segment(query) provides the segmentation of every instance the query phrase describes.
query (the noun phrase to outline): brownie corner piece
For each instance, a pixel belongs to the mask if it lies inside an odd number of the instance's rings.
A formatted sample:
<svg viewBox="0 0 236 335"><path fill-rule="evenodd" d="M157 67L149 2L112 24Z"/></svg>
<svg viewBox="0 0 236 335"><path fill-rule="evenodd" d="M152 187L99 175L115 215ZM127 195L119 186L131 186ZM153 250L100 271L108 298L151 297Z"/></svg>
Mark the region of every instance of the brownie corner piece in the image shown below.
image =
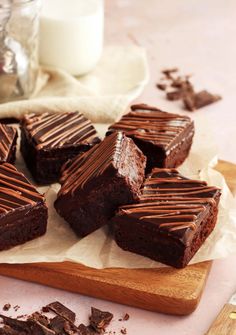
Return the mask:
<svg viewBox="0 0 236 335"><path fill-rule="evenodd" d="M132 203L138 199L141 187L144 177L144 172L146 161L145 157L132 140L128 138L121 132L115 132L106 138L87 152L74 159L70 165L66 165L65 169L62 173L61 182L62 186L55 202L55 207L57 211L71 226L76 233L80 236L85 236L108 223L118 206L128 203Z"/></svg>
<svg viewBox="0 0 236 335"><path fill-rule="evenodd" d="M0 124L0 164L5 163L9 163L14 164L16 156L16 150L17 138L18 136L17 131L14 127L1 123Z"/></svg>
<svg viewBox="0 0 236 335"><path fill-rule="evenodd" d="M95 144L101 142L90 120L88 120L85 116L78 112L54 113L45 112L41 114L26 114L21 121L21 151L27 166L36 182L40 184L47 184L57 182L60 176L61 167L67 160L71 159L79 154L88 150Z"/></svg>
<svg viewBox="0 0 236 335"><path fill-rule="evenodd" d="M158 167L167 168L175 168L182 164L187 157L191 148L194 131L194 122L187 116L165 112L155 107L149 106L145 104L132 105L130 112L122 117L120 120L109 127L107 134L109 134L115 131L123 131L127 136L131 137L147 158L147 163L146 172L151 172L152 168Z"/></svg>
<svg viewBox="0 0 236 335"><path fill-rule="evenodd" d="M24 243L35 238L43 235L46 231L48 213L45 201L44 196L37 192L36 188L26 179L24 175L20 172L12 165L8 163L3 163L0 167L0 250L4 250Z"/></svg>
<svg viewBox="0 0 236 335"><path fill-rule="evenodd" d="M203 181L187 179L180 174L174 169L154 169L151 174L146 180L143 187L140 202L136 204L123 206L119 209L112 221L116 242L122 249L139 254L160 262L177 268L181 268L185 267L215 227L218 210L218 204L221 192L218 188L209 186Z"/></svg>

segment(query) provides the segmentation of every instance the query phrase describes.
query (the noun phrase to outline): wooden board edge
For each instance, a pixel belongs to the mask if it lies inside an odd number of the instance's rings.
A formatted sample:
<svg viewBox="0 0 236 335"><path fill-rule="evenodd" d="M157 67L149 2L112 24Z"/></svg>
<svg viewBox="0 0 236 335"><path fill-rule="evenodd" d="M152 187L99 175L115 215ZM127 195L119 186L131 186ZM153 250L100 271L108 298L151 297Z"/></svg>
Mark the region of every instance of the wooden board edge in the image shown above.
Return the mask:
<svg viewBox="0 0 236 335"><path fill-rule="evenodd" d="M68 273L67 275L66 282L64 273L55 269L44 267L43 263L15 265L7 264L0 264L0 273L3 275L12 277L23 280L33 282L52 287L97 298L131 306L151 311L175 315L189 315L196 309L200 301L211 268L212 262L208 262L208 264L205 268L204 273L201 279L201 284L198 288L194 287L192 293L187 297L172 297L165 295L146 292L141 292L133 288L127 287L122 287L122 291L118 283L117 284L96 280L96 278L90 278L77 275L71 274L68 279ZM67 281L71 285L64 285Z"/></svg>

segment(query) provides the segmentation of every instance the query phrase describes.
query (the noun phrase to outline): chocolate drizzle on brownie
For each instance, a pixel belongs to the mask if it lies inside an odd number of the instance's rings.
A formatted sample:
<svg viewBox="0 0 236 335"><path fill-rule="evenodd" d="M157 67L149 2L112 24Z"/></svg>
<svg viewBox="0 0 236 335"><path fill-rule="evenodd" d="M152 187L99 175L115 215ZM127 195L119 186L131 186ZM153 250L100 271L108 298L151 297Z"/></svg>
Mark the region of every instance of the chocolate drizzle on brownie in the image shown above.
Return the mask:
<svg viewBox="0 0 236 335"><path fill-rule="evenodd" d="M214 194L219 190L215 187L208 186L204 181L186 179L175 169L154 169L151 175L144 184L141 197L139 204L130 205L121 207L120 215L127 214L135 217L144 222L142 223L148 222L152 224L161 231L166 231L174 236L179 231L184 235L187 229L189 232L196 230L199 222L206 211L207 207L215 203Z"/></svg>
<svg viewBox="0 0 236 335"><path fill-rule="evenodd" d="M122 143L124 135L120 132L114 133L107 137L99 144L95 146L87 152L79 156L73 163L73 164L63 171L61 180L63 184L59 194L65 194L69 192L73 194L78 187L84 188L85 184L92 178L97 177L103 173L109 166L111 164L116 164L117 158L121 152Z"/></svg>
<svg viewBox="0 0 236 335"><path fill-rule="evenodd" d="M0 124L0 159L3 160L7 158L9 151L15 137L17 132L16 129L10 126L8 126L4 124Z"/></svg>
<svg viewBox="0 0 236 335"><path fill-rule="evenodd" d="M36 190L34 186L28 183L28 182L21 172L17 171L15 167L7 163L3 163L5 164L0 165L0 213L3 212L5 213L18 207L29 204L33 205L39 201L43 200L43 195L39 194Z"/></svg>
<svg viewBox="0 0 236 335"><path fill-rule="evenodd" d="M173 144L176 137L182 133L192 122L189 117L179 115L170 113L164 112L156 108L142 104L131 106L132 111L121 118L121 120L114 124L109 128L109 132L121 130L124 131L127 136L133 136L138 139L151 142L155 144L158 143L158 146L162 147L165 149L170 149Z"/></svg>
<svg viewBox="0 0 236 335"><path fill-rule="evenodd" d="M31 136L35 141L38 149L57 148L67 144L89 143L93 141L97 136L96 131L92 125L90 121L81 114L77 112L72 112L70 113L57 113L29 114L25 116L24 121L26 124L26 128L29 132Z"/></svg>

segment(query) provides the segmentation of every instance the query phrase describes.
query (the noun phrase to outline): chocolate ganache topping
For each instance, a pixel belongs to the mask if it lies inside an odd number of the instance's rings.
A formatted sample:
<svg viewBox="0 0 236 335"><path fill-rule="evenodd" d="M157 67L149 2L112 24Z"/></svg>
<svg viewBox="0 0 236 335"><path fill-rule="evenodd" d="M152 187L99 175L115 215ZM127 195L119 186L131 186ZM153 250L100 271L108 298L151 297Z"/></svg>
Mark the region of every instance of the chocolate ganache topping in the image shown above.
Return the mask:
<svg viewBox="0 0 236 335"><path fill-rule="evenodd" d="M0 159L4 160L7 156L13 140L16 134L16 129L10 126L8 126L4 124L0 124Z"/></svg>
<svg viewBox="0 0 236 335"><path fill-rule="evenodd" d="M40 114L29 114L25 116L23 122L26 123L26 127L32 137L36 143L38 149L56 148L65 145L71 145L81 143L92 143L97 137L96 131L90 121L81 114L77 112L65 113L46 113Z"/></svg>
<svg viewBox="0 0 236 335"><path fill-rule="evenodd" d="M0 165L0 216L2 213L6 213L19 207L27 205L33 205L44 200L44 196L38 193L34 186L29 183L22 173L18 171L14 166L8 163L3 163L5 164Z"/></svg>
<svg viewBox="0 0 236 335"><path fill-rule="evenodd" d="M76 159L72 161L71 165L67 166L62 173L61 181L62 187L58 195L70 192L73 194L78 187L83 188L87 182L91 179L100 175L112 164L116 165L118 161L121 152L122 144L124 136L121 132L117 132L112 134L104 139L101 143L96 145L88 151L83 154L79 155Z"/></svg>
<svg viewBox="0 0 236 335"><path fill-rule="evenodd" d="M141 197L139 204L124 206L120 207L119 215L129 215L139 220L144 224L148 223L155 226L155 229L181 239L183 243L186 243L186 237L190 235L197 229L198 225L209 211L211 206L215 205L215 195L221 191L218 188L209 186L203 181L186 179L174 169L153 169L152 173L147 179L144 184Z"/></svg>
<svg viewBox="0 0 236 335"><path fill-rule="evenodd" d="M162 111L157 108L143 104L131 106L131 112L123 116L120 121L119 121L114 124L109 128L108 133L110 132L119 130L124 131L127 136L134 137L140 140L148 141L158 145L166 150L171 148L175 143L175 139L185 131L193 123L189 117L165 112ZM192 133L187 135L192 137Z"/></svg>

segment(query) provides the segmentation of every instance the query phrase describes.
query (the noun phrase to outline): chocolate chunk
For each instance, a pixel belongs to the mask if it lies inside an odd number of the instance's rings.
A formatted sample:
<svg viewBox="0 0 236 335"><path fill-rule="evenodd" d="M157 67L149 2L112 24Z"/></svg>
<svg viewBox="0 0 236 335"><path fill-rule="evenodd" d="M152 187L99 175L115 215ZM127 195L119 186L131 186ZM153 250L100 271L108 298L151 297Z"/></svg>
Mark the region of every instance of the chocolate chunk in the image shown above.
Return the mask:
<svg viewBox="0 0 236 335"><path fill-rule="evenodd" d="M50 327L56 334L65 335L67 334L64 329L66 320L62 317L58 315L57 316L51 319L50 323Z"/></svg>
<svg viewBox="0 0 236 335"><path fill-rule="evenodd" d="M180 90L176 90L176 91L167 92L166 95L167 99L171 101L173 101L178 100L182 98L183 94Z"/></svg>
<svg viewBox="0 0 236 335"><path fill-rule="evenodd" d="M22 321L4 316L5 315L0 315L0 316L3 320L4 324L8 326L14 330L18 332L18 334L27 335L55 335L55 332L49 329L38 322L32 320Z"/></svg>
<svg viewBox="0 0 236 335"><path fill-rule="evenodd" d="M99 334L90 326L85 326L84 324L80 324L78 328L79 334L80 335L92 335Z"/></svg>
<svg viewBox="0 0 236 335"><path fill-rule="evenodd" d="M194 109L199 109L215 102L216 102L222 98L218 95L211 94L211 93L205 90L204 90L197 93L191 95L187 95L184 99L183 101L185 106L187 110L192 111L196 110Z"/></svg>
<svg viewBox="0 0 236 335"><path fill-rule="evenodd" d="M157 82L157 86L156 84L157 88L159 88L161 90L165 91L167 87L167 85L166 84L158 83Z"/></svg>
<svg viewBox="0 0 236 335"><path fill-rule="evenodd" d="M187 110L190 111L194 111L196 109L195 104L195 96L191 94L192 95L186 95L183 100L184 105Z"/></svg>
<svg viewBox="0 0 236 335"><path fill-rule="evenodd" d="M28 320L32 320L37 321L43 325L47 327L48 326L50 322L48 318L44 315L43 315L38 312L36 312L34 313L28 317Z"/></svg>
<svg viewBox="0 0 236 335"><path fill-rule="evenodd" d="M52 311L56 313L56 314L69 321L72 323L76 322L75 321L75 317L76 317L75 313L59 302L57 301L51 303L46 306L47 307Z"/></svg>
<svg viewBox="0 0 236 335"><path fill-rule="evenodd" d="M129 320L130 317L128 313L126 313L123 318L124 322L125 321Z"/></svg>
<svg viewBox="0 0 236 335"><path fill-rule="evenodd" d="M8 311L11 307L11 305L12 304L8 303L4 305L3 308L4 311Z"/></svg>
<svg viewBox="0 0 236 335"><path fill-rule="evenodd" d="M121 334L126 335L127 333L127 329L125 328L123 328L120 330Z"/></svg>
<svg viewBox="0 0 236 335"><path fill-rule="evenodd" d="M0 328L0 335L24 335L27 333L19 332L14 330L8 326L4 326L3 328Z"/></svg>
<svg viewBox="0 0 236 335"><path fill-rule="evenodd" d="M100 310L93 307L91 309L90 324L93 329L99 333L102 333L109 324L113 317L113 314L109 312L105 312Z"/></svg>

